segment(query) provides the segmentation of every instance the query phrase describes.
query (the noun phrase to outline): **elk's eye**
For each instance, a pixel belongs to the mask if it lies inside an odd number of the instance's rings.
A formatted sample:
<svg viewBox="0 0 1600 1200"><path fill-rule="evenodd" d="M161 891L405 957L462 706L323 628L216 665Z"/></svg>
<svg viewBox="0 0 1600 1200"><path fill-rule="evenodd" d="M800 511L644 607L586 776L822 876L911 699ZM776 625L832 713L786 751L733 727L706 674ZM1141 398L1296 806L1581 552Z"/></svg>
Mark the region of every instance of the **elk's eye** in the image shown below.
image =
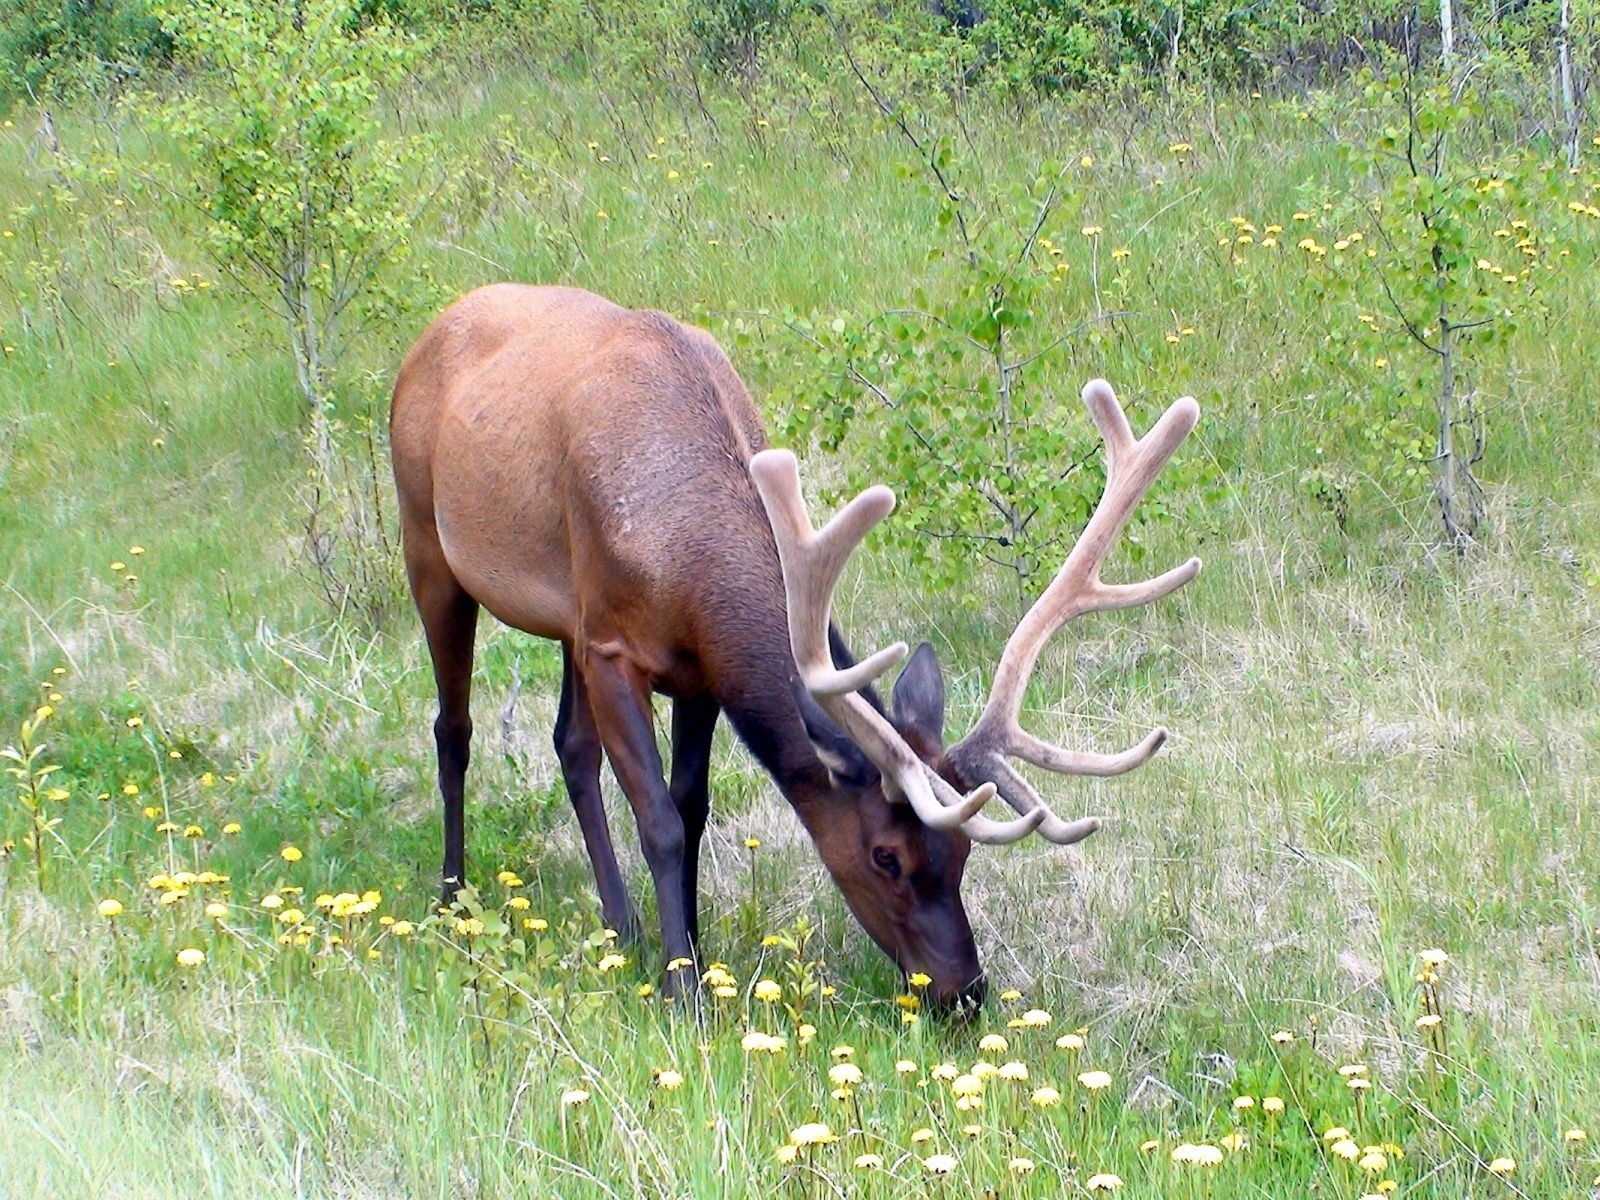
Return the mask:
<svg viewBox="0 0 1600 1200"><path fill-rule="evenodd" d="M895 852L884 847L875 847L872 851L872 861L875 867L887 875L893 880L899 880L901 873L901 868L899 860Z"/></svg>

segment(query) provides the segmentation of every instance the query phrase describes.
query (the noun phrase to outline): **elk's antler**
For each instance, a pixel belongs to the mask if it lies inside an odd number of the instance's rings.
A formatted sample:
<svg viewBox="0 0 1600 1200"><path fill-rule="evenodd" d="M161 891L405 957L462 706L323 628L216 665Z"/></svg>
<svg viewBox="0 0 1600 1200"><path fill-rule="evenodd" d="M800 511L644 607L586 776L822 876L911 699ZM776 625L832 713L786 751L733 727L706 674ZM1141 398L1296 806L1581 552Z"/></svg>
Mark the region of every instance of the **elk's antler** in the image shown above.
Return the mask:
<svg viewBox="0 0 1600 1200"><path fill-rule="evenodd" d="M1059 774L1114 776L1145 763L1165 741L1167 730L1157 727L1135 747L1115 755L1073 751L1044 742L1021 729L1018 718L1026 686L1045 643L1064 624L1083 613L1134 607L1166 596L1196 576L1202 564L1197 557L1153 579L1137 584L1104 584L1099 577L1104 560L1144 492L1198 420L1199 410L1193 398L1183 397L1172 404L1145 437L1136 439L1109 383L1095 379L1083 388L1083 400L1104 439L1107 461L1107 487L1089 523L1053 581L1018 624L1005 646L985 708L971 732L947 752L962 779L993 781L1008 804L1022 814L1047 813L1039 828L1040 836L1059 844L1072 844L1092 834L1101 824L1094 817L1066 823L1050 813L1038 793L1007 759L1013 757Z"/></svg>
<svg viewBox="0 0 1600 1200"><path fill-rule="evenodd" d="M887 798L909 802L923 823L943 830L958 826L975 841L999 844L1018 840L1053 818L1042 804L1018 818L996 823L978 812L996 793L996 784L985 782L963 797L921 761L890 723L857 693L905 656L908 647L900 641L845 669L834 667L828 637L831 597L845 563L866 534L893 509L895 499L888 487L876 486L862 493L818 532L812 528L801 493L796 460L788 451L767 450L754 455L749 468L774 532L785 584L791 645L800 678L814 699L879 770Z"/></svg>

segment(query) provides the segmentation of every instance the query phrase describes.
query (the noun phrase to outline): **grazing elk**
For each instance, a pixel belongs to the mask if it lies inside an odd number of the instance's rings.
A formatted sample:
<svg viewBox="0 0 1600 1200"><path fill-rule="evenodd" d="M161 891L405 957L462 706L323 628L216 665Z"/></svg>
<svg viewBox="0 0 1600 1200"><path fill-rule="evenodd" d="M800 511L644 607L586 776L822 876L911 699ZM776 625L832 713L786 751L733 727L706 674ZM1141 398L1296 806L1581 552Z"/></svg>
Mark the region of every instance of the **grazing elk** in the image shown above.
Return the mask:
<svg viewBox="0 0 1600 1200"><path fill-rule="evenodd" d="M601 804L600 763L604 752L633 810L656 895L664 956L671 965L693 960L697 931L697 858L709 808L708 769L714 724L724 713L793 807L858 921L905 973L926 972L937 1002L981 1001L985 982L959 888L972 842L1009 843L1030 833L1071 845L1099 828L1096 819L1062 821L1009 762L1011 758L1063 774L1116 775L1146 762L1167 736L1160 728L1124 754L1077 753L1039 741L1018 724L1026 682L1047 639L1074 615L1154 601L1194 577L1198 559L1141 585L1102 584L1099 567L1143 492L1198 418L1193 399L1176 401L1145 438L1135 439L1108 385L1094 381L1083 396L1104 438L1109 463L1106 493L1064 567L1007 641L988 703L972 732L948 749L943 746L944 682L930 646L917 648L884 705L870 684L906 654L900 643L855 664L829 618L830 595L850 552L894 504L888 488L870 488L819 533L809 526L792 455L767 449L755 405L713 338L657 312L629 311L582 290L505 284L473 291L438 317L405 358L393 393L392 446L407 570L432 659L441 704L435 726L444 817L444 890L448 901L464 881L463 789L471 732L468 694L479 606L513 627L562 642L565 667L554 744L611 927L638 933ZM664 779L650 706L656 691L672 698L670 781ZM1021 816L998 822L979 812L997 791ZM669 971L666 991L693 987L693 971Z"/></svg>

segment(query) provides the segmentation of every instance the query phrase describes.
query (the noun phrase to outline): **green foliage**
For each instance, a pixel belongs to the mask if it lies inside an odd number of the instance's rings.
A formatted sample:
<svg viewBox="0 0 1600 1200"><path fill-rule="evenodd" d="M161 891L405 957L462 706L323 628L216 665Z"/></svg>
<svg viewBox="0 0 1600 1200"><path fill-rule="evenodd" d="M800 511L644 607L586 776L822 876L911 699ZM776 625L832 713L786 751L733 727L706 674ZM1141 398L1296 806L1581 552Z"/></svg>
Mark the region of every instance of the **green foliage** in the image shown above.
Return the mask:
<svg viewBox="0 0 1600 1200"><path fill-rule="evenodd" d="M870 444L873 453L845 455L845 483L850 490L887 482L901 499L902 513L879 534L931 588L973 596L959 587L981 560L1006 572L1024 603L1054 568L1097 501L1105 480L1095 438L1073 396L1043 382L1053 354L1079 330L1038 327L1036 314L1065 277L1061 227L1078 206L1065 166L1037 163L1032 179L977 201L955 183L962 169L979 178L975 165L959 163L950 142L926 140L898 112L895 119L925 161L906 172L911 190L924 192L938 219L928 234L929 285L912 291L909 305L877 314L840 313L822 321L793 317L789 324L813 350L807 370L795 373L775 398L781 406L780 440L834 452ZM1082 231L1097 265L1099 229Z"/></svg>
<svg viewBox="0 0 1600 1200"><path fill-rule="evenodd" d="M417 61L417 43L384 23L357 24L352 0L197 0L158 8L182 58L198 74L198 86L160 109L161 122L190 155L177 186L206 218L211 247L219 262L279 316L308 413L313 472L308 553L331 602L382 606L392 594L394 565L380 510L369 501L380 466L372 406L357 402L338 405L347 326L396 319L434 299L400 271L412 252L412 231L452 180L449 170L435 166L430 138L385 134L378 109L383 88L394 86ZM337 455L334 443L347 428L361 447L353 458Z"/></svg>
<svg viewBox="0 0 1600 1200"><path fill-rule="evenodd" d="M36 94L73 79L132 77L148 65L166 62L172 45L144 0L8 0L0 17L0 104L19 95Z"/></svg>

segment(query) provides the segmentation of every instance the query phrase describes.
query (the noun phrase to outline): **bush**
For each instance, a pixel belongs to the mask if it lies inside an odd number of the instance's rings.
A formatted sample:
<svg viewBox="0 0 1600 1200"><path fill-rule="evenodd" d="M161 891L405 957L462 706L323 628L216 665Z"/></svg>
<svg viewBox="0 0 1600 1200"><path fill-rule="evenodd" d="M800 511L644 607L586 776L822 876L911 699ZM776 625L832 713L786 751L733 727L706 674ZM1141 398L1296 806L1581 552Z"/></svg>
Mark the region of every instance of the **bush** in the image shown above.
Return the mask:
<svg viewBox="0 0 1600 1200"><path fill-rule="evenodd" d="M0 104L22 95L42 93L86 68L124 78L139 74L148 65L167 61L172 45L144 0L7 0L0 15Z"/></svg>

